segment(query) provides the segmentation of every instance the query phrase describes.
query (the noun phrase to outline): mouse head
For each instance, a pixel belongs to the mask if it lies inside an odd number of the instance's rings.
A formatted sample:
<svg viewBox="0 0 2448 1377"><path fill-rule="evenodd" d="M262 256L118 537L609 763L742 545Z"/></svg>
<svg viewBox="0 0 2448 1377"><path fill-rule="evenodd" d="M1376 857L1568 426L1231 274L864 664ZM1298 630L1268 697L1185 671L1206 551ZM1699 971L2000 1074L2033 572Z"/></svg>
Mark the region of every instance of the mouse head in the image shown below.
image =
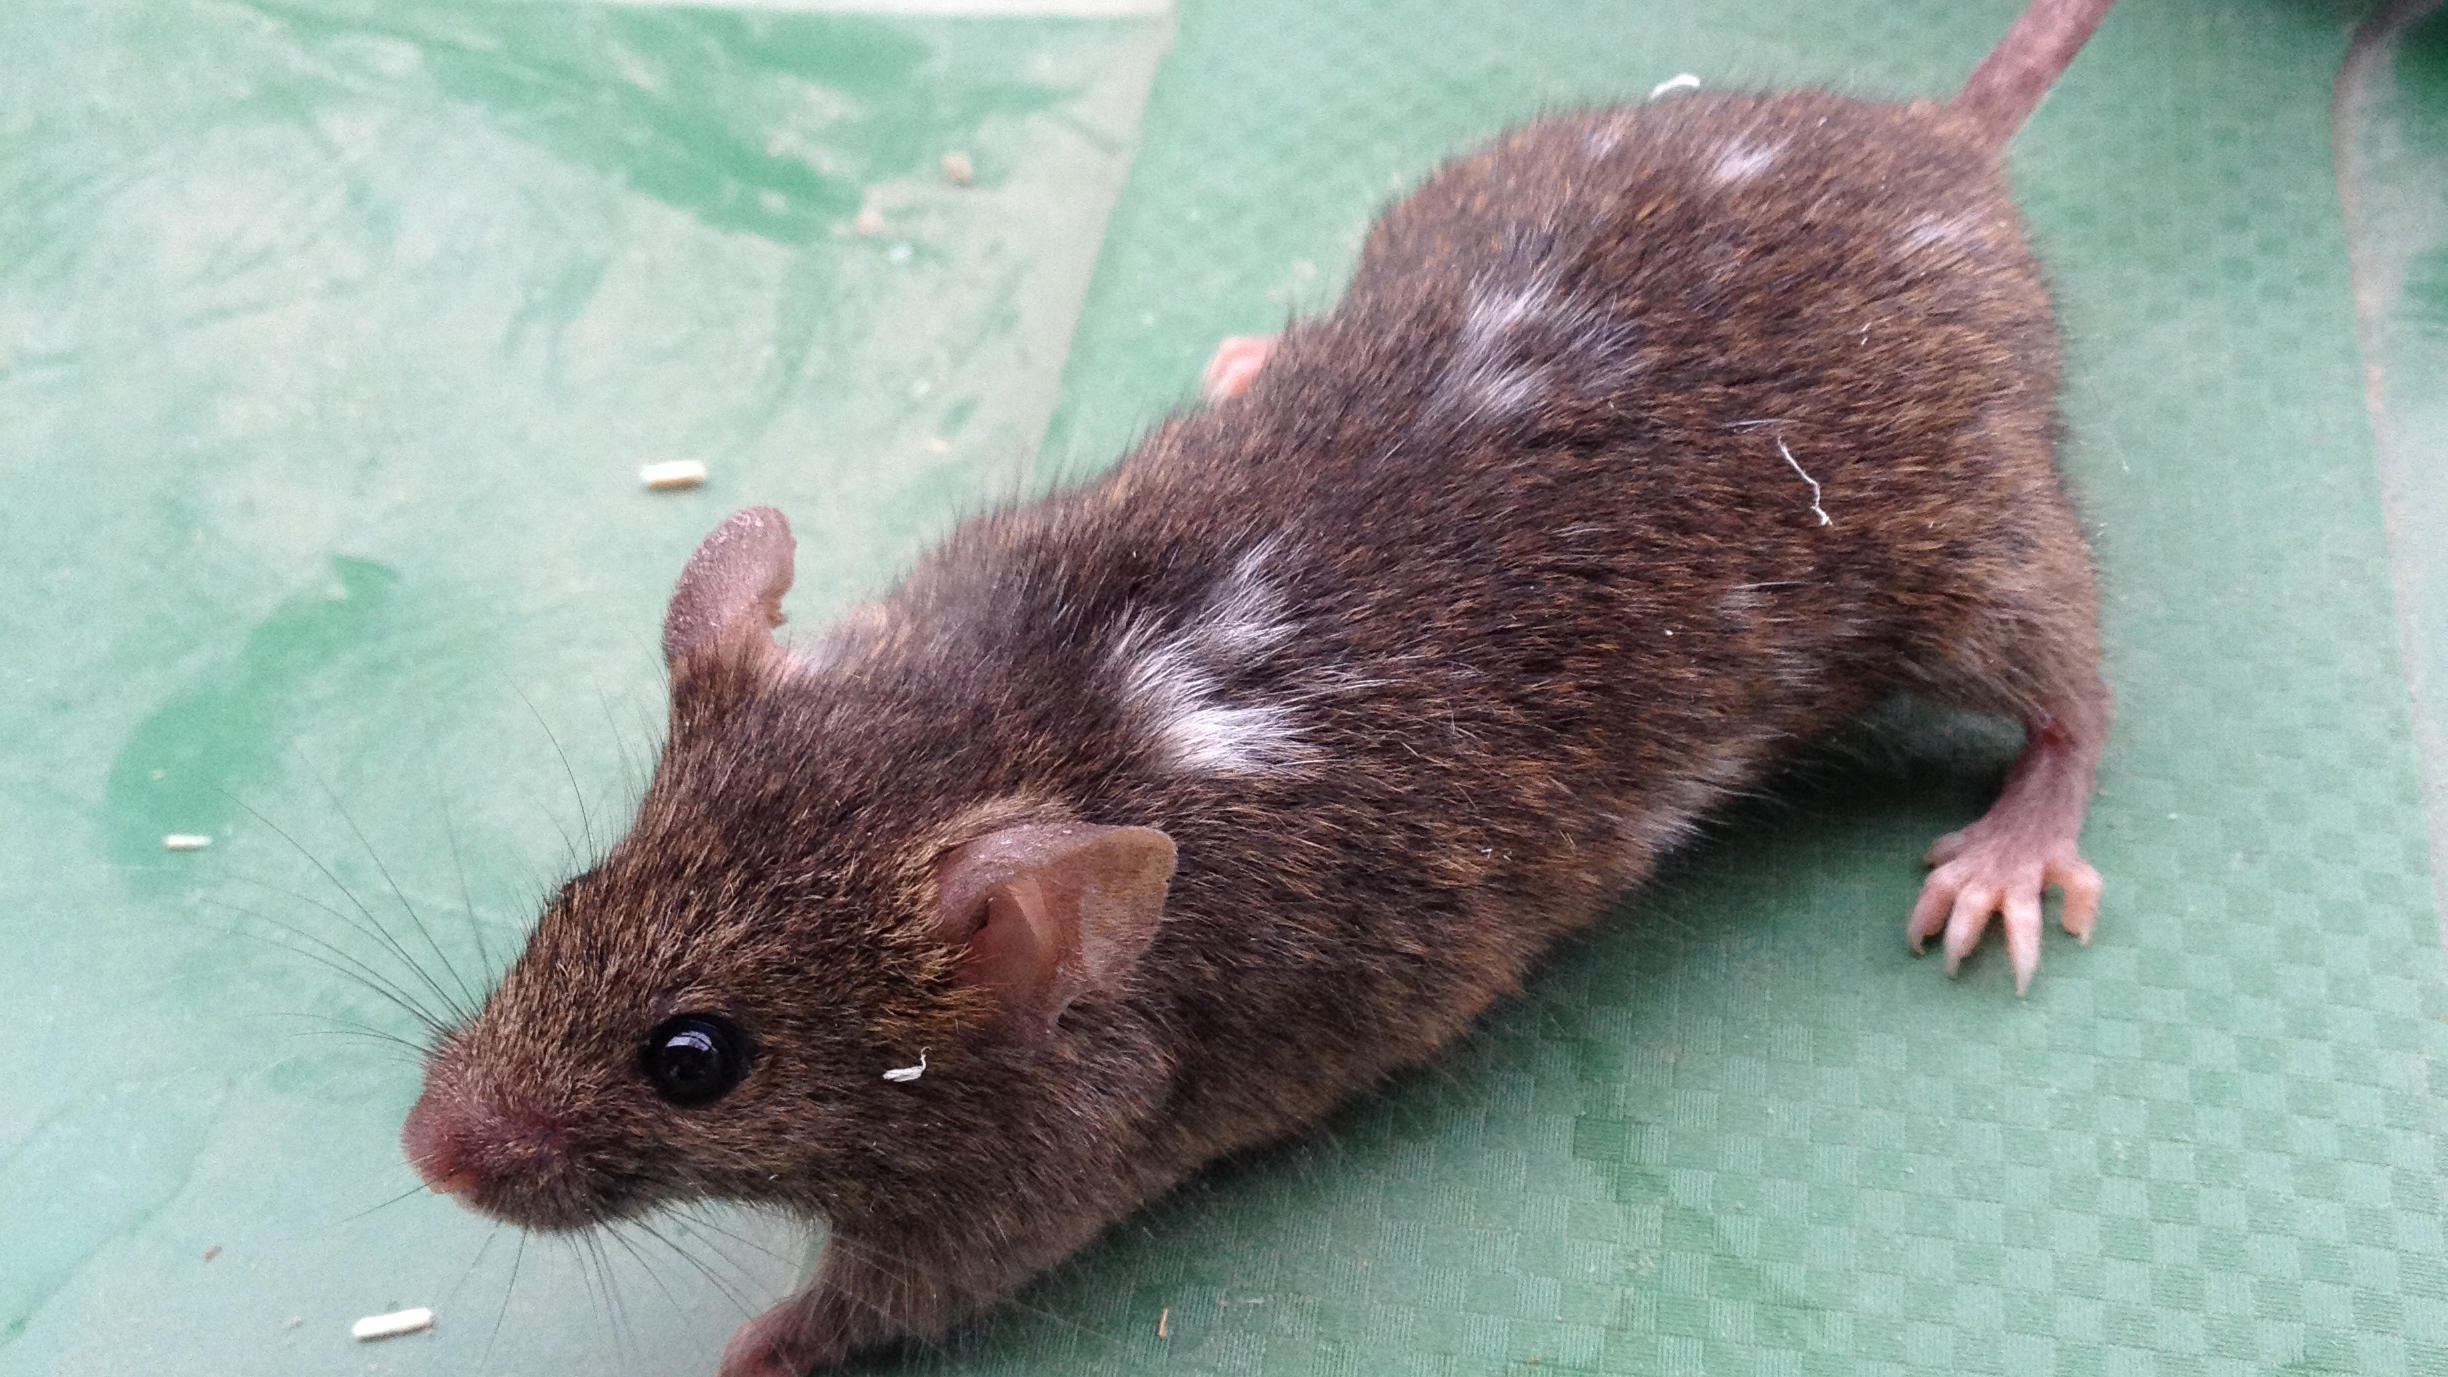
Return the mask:
<svg viewBox="0 0 2448 1377"><path fill-rule="evenodd" d="M526 948L474 1019L438 1042L402 1136L408 1158L428 1184L494 1216L533 1228L580 1228L689 1198L731 1198L833 1213L925 1158L933 1129L1001 1092L964 1081L963 1068L1024 1066L1062 1036L1075 1004L1115 997L1156 932L1175 860L1171 840L1153 828L1088 824L1040 794L961 792L993 744L964 739L925 714L857 701L836 677L794 662L770 636L792 576L790 531L778 512L752 508L723 523L688 562L664 626L673 697L669 737L630 833L549 902ZM846 714L865 714L866 730L834 729Z"/></svg>

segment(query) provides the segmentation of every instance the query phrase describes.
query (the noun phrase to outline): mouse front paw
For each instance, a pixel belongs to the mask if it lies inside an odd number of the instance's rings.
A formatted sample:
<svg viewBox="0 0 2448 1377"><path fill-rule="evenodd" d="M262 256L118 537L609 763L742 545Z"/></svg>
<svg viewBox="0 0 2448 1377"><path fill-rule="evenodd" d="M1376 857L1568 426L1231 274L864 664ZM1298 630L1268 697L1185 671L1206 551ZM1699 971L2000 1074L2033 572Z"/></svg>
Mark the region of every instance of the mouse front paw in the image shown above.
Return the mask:
<svg viewBox="0 0 2448 1377"><path fill-rule="evenodd" d="M828 1305L822 1293L802 1293L742 1325L725 1349L718 1377L803 1377L842 1362L850 1354L847 1336L836 1306Z"/></svg>
<svg viewBox="0 0 2448 1377"><path fill-rule="evenodd" d="M2042 897L2046 888L2059 888L2065 898L2061 918L2065 930L2087 944L2095 926L2102 887L2098 872L2081 858L2072 839L2043 841L2013 827L1998 827L1992 817L1938 839L1925 859L1934 866L1908 923L1907 936L1916 955L1928 938L1942 932L1947 974L1951 976L1980 941L1992 916L2001 915L2018 994L2027 990L2039 962L2043 928Z"/></svg>

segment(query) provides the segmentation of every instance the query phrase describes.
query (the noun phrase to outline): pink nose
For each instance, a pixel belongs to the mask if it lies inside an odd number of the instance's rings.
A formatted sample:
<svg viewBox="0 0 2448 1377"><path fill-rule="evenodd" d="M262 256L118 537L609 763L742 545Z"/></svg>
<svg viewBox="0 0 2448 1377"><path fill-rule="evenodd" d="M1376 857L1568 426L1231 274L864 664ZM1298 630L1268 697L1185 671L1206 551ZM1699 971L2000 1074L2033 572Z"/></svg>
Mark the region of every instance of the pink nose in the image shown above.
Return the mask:
<svg viewBox="0 0 2448 1377"><path fill-rule="evenodd" d="M471 1192L479 1183L480 1177L464 1160L468 1126L428 1092L411 1108L402 1130L402 1146L407 1159L431 1191L452 1196Z"/></svg>

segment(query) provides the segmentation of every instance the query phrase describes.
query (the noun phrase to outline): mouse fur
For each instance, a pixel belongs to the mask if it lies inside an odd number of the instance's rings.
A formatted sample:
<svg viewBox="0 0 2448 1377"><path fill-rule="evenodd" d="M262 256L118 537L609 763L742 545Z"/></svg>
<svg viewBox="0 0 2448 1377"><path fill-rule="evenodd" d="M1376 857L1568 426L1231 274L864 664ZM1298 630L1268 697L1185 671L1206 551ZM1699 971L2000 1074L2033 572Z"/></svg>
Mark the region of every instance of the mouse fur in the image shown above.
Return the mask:
<svg viewBox="0 0 2448 1377"><path fill-rule="evenodd" d="M964 522L894 593L787 651L769 637L790 572L787 527L770 511L736 516L691 563L666 628L674 675L668 741L630 832L548 905L527 948L479 1014L436 1046L406 1145L425 1178L504 1220L565 1230L708 1196L784 1207L826 1222L832 1241L810 1288L741 1331L725 1373L796 1373L945 1326L999 1300L1216 1156L1284 1137L1457 1038L1563 934L1594 920L1718 807L1824 731L1897 690L2013 718L2079 756L2028 792L2085 796L2105 721L2091 561L2052 460L2058 353L2044 286L2004 183L1994 132L1954 107L1802 94L1692 96L1539 120L1445 165L1375 225L1342 302L1288 328L1240 395L1167 420L1103 477ZM1129 852L1162 899L1046 960L1082 978L1043 1027L1013 1021L1014 994L946 936L944 858L986 838L1084 836L1131 827L1171 843ZM717 1009L754 1045L745 1079L711 1105L667 1105L638 1075L639 1040L668 1017Z"/></svg>

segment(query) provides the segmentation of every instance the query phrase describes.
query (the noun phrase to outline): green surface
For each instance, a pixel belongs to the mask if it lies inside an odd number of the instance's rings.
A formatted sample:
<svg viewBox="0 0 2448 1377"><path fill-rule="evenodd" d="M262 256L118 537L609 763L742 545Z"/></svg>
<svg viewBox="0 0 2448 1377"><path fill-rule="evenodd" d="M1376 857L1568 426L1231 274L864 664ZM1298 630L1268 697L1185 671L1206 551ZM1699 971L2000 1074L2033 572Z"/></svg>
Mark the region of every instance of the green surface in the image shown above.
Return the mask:
<svg viewBox="0 0 2448 1377"><path fill-rule="evenodd" d="M2396 567L2398 600L2419 744L2431 796L2433 867L2448 861L2448 577L2448 415L2448 227L2448 10L2433 0L2403 0L2368 22L2339 86L2337 139L2372 406Z"/></svg>
<svg viewBox="0 0 2448 1377"><path fill-rule="evenodd" d="M479 3L262 5L22 0L0 20L0 446L12 480L0 711L19 743L0 773L8 1093L0 1099L0 1367L12 1372L697 1372L798 1261L791 1234L759 1222L670 1228L706 1272L637 1234L592 1253L514 1239L409 1188L392 1143L416 1070L393 1046L316 1033L318 1017L413 1031L379 996L273 944L325 943L410 981L318 870L327 865L443 983L509 948L543 884L617 825L659 716L655 621L681 557L723 510L771 500L802 530L801 623L872 590L964 506L1103 461L1191 385L1212 341L1330 299L1376 206L1447 152L1542 107L1642 94L1668 76L1932 95L1958 83L2017 8L1994 0L1674 7L1605 0L1214 0L1169 21L908 20ZM2121 718L2086 847L2110 883L2098 944L2052 943L2027 1001L1992 948L1955 983L1901 949L1920 847L1982 805L1997 741L1924 721L1746 811L1453 1053L1301 1142L1220 1167L909 1371L1102 1373L2448 1373L2448 993L2330 125L2330 89L2360 7L2284 0L2126 0L2012 154L2068 332L2068 467L2097 533ZM2385 376L2414 399L2438 356L2421 279L2363 276ZM2426 664L2421 538L2404 526L2430 440L2383 405L2413 661ZM2428 58L2400 67L2349 134L2448 119ZM2418 140L2398 139L2390 244L2442 221ZM358 1348L349 1319L407 1303L442 1311L436 1334ZM714 464L706 492L640 494L634 466L676 456ZM943 186L936 158L972 152L980 186ZM391 898L394 879L442 950L429 954ZM871 195L891 224L871 239L847 223ZM213 832L208 852L163 854L170 831Z"/></svg>

